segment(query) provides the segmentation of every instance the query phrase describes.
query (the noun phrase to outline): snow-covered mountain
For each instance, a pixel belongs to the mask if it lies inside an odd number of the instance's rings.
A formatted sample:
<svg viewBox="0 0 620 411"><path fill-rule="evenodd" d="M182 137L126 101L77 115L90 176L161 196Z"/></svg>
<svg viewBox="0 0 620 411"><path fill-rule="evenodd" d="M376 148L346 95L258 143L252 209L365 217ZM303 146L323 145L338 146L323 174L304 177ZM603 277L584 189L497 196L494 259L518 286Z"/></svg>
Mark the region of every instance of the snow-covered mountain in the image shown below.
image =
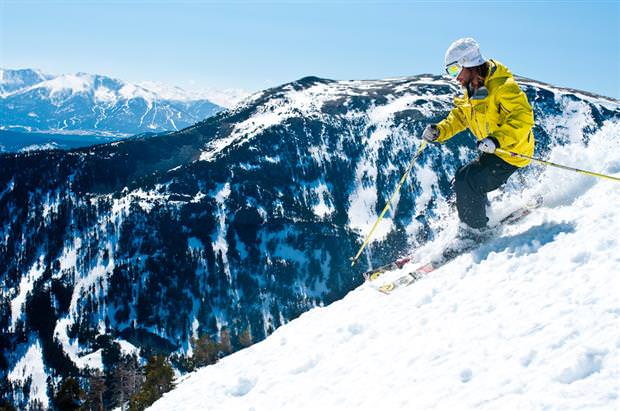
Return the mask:
<svg viewBox="0 0 620 411"><path fill-rule="evenodd" d="M191 337L207 335L216 340L226 331L231 334L235 350L241 348L239 337L248 333L254 342L263 340L280 327L314 307L332 304L362 284L360 273L370 265L385 262L412 248L437 247L455 226L450 184L455 169L476 155L472 138L462 135L443 146L425 149L400 197L396 208L384 221L363 260L353 269L348 262L378 215L420 142L417 138L426 125L446 116L458 87L439 76L425 75L373 81L334 81L310 77L252 95L239 105L179 132L160 137L141 138L66 152L0 155L0 266L2 286L0 313L3 352L2 377L9 377L4 394L22 406L35 397L45 404L49 401L46 383L93 368L105 370L113 364L115 349L139 351L144 358L154 352L191 355ZM619 173L620 165L617 154L620 104L615 100L519 79L536 111L537 155L602 172ZM517 227L528 234L507 233L466 267L453 263L465 281L485 279L484 261L514 254L520 258L502 265L516 271L529 255L536 260L549 244L578 246L573 233L582 232L579 223L555 221L563 209L569 216L573 205L603 193L613 206L613 192L598 193L604 186L582 176L530 167L512 179L496 200L500 205L515 205L522 189L544 191L546 208ZM593 235L600 248L583 248L565 262L560 254L547 254L558 267L587 265L589 261L602 261L594 250L609 250L615 245ZM357 341L367 340L362 317L359 326L346 324L341 336ZM445 269L430 281L446 281L447 292L467 294ZM240 377L236 395L258 393L251 378ZM369 300L369 306L390 315L389 299ZM341 307L369 292L362 288L332 307ZM596 215L613 229L615 211ZM295 368L302 377L321 356ZM510 322L517 322L498 303L493 306ZM474 291L498 298L490 287ZM369 376L358 383L374 386ZM555 243L566 236L575 243ZM427 326L440 329L443 325L428 321ZM262 347L240 352L241 358ZM550 265L541 257L539 270ZM400 295L418 292L418 285ZM337 310L329 307L309 315Z"/></svg>
<svg viewBox="0 0 620 411"><path fill-rule="evenodd" d="M3 97L12 93L28 88L45 81L53 79L54 76L45 73L40 70L29 69L15 70L0 69L0 96Z"/></svg>
<svg viewBox="0 0 620 411"><path fill-rule="evenodd" d="M364 283L330 306L315 308L278 329L265 340L178 380L178 386L148 409L152 411L321 410L616 410L620 408L620 241L620 188L613 182L572 175L548 169L536 178L528 178L524 192L511 191L492 205L496 216L522 202L525 197L544 193L546 204L517 225L505 227L498 236L412 285L387 296ZM578 142L555 148L549 154L556 160L570 161L578 151L582 166L620 175L620 157L607 155L620 149L620 125L616 121L593 135L587 147ZM440 236L414 253L416 261L386 275L389 280L410 271L446 244L447 236Z"/></svg>
<svg viewBox="0 0 620 411"><path fill-rule="evenodd" d="M33 69L14 70L0 69L0 109L2 116L0 128L4 130L35 132L75 133L125 136L148 132L158 132L182 129L206 118L223 109L222 105L234 103L235 99L243 96L242 92L234 90L189 92L177 87L171 87L152 82L132 83L100 75L81 73L74 74L52 75Z"/></svg>

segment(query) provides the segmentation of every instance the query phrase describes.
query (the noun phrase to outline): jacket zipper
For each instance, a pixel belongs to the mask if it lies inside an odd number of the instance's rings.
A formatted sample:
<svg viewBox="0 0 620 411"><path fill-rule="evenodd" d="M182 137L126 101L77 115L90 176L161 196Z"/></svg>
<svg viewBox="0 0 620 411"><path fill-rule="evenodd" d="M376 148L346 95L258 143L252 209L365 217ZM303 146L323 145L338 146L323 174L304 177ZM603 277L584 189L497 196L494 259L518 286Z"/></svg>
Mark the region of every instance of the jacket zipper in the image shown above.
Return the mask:
<svg viewBox="0 0 620 411"><path fill-rule="evenodd" d="M477 131L476 135L477 139L480 139L480 137L477 137L481 134L480 131L480 127L478 121L478 119L475 113L475 109L473 105L472 106L472 115L474 119Z"/></svg>

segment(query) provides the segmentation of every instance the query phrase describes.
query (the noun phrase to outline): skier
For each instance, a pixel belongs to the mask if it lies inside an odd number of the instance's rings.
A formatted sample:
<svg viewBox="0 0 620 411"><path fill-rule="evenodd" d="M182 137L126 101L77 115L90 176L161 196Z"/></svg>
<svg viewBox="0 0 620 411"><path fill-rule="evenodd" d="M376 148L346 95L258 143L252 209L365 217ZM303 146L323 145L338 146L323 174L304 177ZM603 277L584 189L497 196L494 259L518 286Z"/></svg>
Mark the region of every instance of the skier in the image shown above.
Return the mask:
<svg viewBox="0 0 620 411"><path fill-rule="evenodd" d="M486 215L487 193L501 187L518 168L528 166L530 159L515 157L494 152L500 148L532 157L534 150L534 138L532 130L534 123L533 112L525 94L519 87L510 71L498 61L492 59L486 60L482 55L478 44L472 37L456 40L448 49L445 56L446 73L460 83L464 89L463 97L454 99L455 106L445 119L438 123L427 126L422 137L429 142L443 143L467 127L477 139L477 147L482 153L477 159L462 167L456 172L454 186L458 214L460 221L457 239L477 241L485 237L488 219Z"/></svg>

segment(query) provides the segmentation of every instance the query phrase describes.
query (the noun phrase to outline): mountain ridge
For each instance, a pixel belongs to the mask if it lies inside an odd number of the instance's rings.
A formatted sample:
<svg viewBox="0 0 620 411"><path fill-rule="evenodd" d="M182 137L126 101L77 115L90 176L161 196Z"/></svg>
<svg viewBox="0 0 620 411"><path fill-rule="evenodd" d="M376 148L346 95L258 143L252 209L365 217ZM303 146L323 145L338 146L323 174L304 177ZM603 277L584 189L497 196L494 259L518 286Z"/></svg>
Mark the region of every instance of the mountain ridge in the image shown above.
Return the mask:
<svg viewBox="0 0 620 411"><path fill-rule="evenodd" d="M32 132L48 132L78 134L112 134L118 137L123 137L148 132L162 132L182 129L224 109L205 98L205 93L195 92L188 92L177 87L167 87L157 83L147 82L134 84L102 75L85 73L54 75L31 69L14 70L2 69L0 73L0 108L3 113L1 128L5 130Z"/></svg>

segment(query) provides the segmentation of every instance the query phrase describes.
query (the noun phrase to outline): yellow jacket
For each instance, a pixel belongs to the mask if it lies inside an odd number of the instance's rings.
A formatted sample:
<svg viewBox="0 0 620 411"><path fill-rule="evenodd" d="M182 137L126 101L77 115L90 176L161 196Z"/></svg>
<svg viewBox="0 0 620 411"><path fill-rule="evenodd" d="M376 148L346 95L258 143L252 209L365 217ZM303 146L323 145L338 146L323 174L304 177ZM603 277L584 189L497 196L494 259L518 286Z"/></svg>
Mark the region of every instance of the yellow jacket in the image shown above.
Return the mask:
<svg viewBox="0 0 620 411"><path fill-rule="evenodd" d="M533 112L525 94L519 87L510 71L502 64L493 60L489 60L490 64L489 74L485 80L484 87L489 91L487 96L481 88L471 99L466 90L463 97L454 99L455 107L444 120L437 124L440 133L437 141L443 143L468 127L477 139L481 140L487 137L494 137L499 143L500 148L529 156L533 156L534 148L534 138L532 130L534 123ZM529 164L530 160L497 153L496 155L505 161L518 167L523 167Z"/></svg>

